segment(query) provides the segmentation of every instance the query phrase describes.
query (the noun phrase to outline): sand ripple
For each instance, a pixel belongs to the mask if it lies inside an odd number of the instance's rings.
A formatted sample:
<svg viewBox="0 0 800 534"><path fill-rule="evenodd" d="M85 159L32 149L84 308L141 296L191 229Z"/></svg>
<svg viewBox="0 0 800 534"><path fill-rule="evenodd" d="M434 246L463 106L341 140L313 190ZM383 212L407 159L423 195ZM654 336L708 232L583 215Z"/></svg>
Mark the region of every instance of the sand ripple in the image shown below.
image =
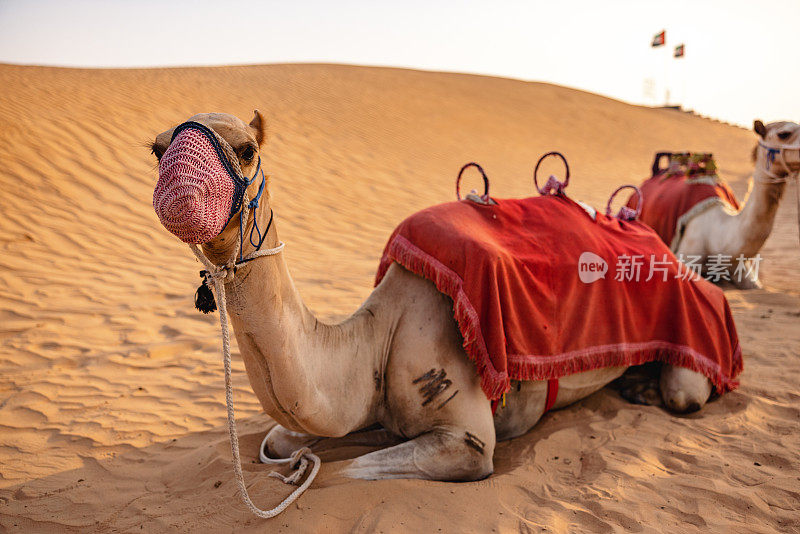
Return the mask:
<svg viewBox="0 0 800 534"><path fill-rule="evenodd" d="M452 198L455 173L462 163L476 159L488 170L496 197L531 195L531 168L540 153L554 148L566 153L575 172L570 194L600 206L619 183L642 181L657 149L712 150L739 196L744 192L753 135L743 130L680 113L642 108L562 87L477 76L321 65L252 67L139 70L88 70L0 66L0 188L0 531L191 531L262 530L265 524L250 517L236 497L224 424L223 390L215 320L192 310L198 266L186 249L159 225L151 206L156 164L144 146L160 131L200 111L227 111L248 119L255 106L268 115L271 135L266 160L276 214L298 286L311 307L327 319L354 310L369 292L380 251L393 226L414 210ZM453 484L407 480L369 482L338 479L335 463L327 463L314 487L288 512L268 525L273 531L448 532L774 531L800 530L800 453L799 449L800 302L796 207L785 201L763 255L764 291L728 291L747 361L742 388L688 417L674 417L656 408L629 405L608 389L549 417L529 434L497 446L495 475L479 483ZM234 359L234 377L245 461L253 461L258 441L273 423L261 413L238 359ZM263 506L276 505L287 490L258 464L246 464L251 495Z"/></svg>

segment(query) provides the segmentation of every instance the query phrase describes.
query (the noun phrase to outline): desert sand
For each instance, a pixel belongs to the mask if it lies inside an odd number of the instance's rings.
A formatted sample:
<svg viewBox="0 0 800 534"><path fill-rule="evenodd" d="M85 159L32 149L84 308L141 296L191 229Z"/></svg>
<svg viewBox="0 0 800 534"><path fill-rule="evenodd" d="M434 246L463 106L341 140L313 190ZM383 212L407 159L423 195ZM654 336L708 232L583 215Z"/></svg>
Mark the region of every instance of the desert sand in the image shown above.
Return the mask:
<svg viewBox="0 0 800 534"><path fill-rule="evenodd" d="M800 530L800 262L794 184L789 185L761 263L762 291L728 290L746 360L740 388L688 416L674 416L658 407L630 405L609 387L572 406L548 415L525 436L497 445L494 475L480 482L451 483L410 480L362 481L339 478L334 460L366 449L323 453L324 467L309 491L276 520L253 518L237 497L227 437L217 316L199 314L192 305L200 267L187 249L161 227L150 204L158 170L147 146L156 134L198 112L225 111L249 121L256 107L269 119L269 142L264 154L278 226L297 285L310 307L325 321L345 317L369 294L382 248L395 224L418 209L454 198L454 178L462 163L478 161L487 169L496 198L533 195L532 169L542 152L560 149L568 158L574 174L567 193L601 208L617 185L643 181L657 150L711 151L740 199L746 193L754 133L678 111L644 108L564 87L481 76L328 65L294 65L136 70L88 70L0 65L0 532L615 532L784 532ZM234 381L246 476L254 500L262 507L275 506L290 490L256 462L258 443L274 423L262 412L234 353Z"/></svg>

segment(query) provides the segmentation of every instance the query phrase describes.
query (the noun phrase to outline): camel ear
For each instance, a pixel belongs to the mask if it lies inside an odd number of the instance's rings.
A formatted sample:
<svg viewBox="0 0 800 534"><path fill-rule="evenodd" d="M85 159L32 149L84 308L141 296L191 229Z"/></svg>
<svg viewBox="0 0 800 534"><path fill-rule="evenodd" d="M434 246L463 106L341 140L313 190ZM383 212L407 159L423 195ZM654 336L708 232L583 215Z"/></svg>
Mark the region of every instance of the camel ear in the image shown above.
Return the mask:
<svg viewBox="0 0 800 534"><path fill-rule="evenodd" d="M254 116L249 125L255 132L255 136L259 147L262 145L265 138L265 121L259 111L256 109L254 112Z"/></svg>
<svg viewBox="0 0 800 534"><path fill-rule="evenodd" d="M765 138L767 132L765 126L761 120L755 120L754 123L754 130L760 137Z"/></svg>

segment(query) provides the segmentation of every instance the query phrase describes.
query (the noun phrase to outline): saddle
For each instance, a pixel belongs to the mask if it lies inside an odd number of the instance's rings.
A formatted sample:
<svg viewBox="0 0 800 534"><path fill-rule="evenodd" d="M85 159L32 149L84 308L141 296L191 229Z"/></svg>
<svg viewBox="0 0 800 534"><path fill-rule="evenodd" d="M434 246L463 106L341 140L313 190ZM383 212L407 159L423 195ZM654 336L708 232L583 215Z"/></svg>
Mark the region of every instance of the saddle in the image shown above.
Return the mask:
<svg viewBox="0 0 800 534"><path fill-rule="evenodd" d="M640 186L643 198L641 203L641 221L651 227L670 248L673 252L677 251L687 226L693 218L714 206L721 205L733 212L739 211L740 207L732 190L717 174L717 167L711 153L682 153L658 152L655 157L652 169L652 176ZM627 205L635 205L640 202L632 195ZM666 167L662 167L661 162L666 158L668 162Z"/></svg>

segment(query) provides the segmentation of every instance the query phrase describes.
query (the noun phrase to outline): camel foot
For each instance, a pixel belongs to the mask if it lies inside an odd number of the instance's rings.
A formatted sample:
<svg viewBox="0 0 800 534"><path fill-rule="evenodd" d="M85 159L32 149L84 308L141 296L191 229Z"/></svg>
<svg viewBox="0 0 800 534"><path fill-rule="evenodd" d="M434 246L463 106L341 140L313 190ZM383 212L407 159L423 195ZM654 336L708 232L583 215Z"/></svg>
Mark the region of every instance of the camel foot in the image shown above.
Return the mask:
<svg viewBox="0 0 800 534"><path fill-rule="evenodd" d="M359 446L376 447L384 447L399 444L402 439L390 433L379 425L366 428L338 438L327 438L291 431L280 425L276 425L265 437L261 446L260 456L262 463L269 463L269 459L288 458L295 451L303 447L308 447L315 453L333 450L339 448Z"/></svg>
<svg viewBox="0 0 800 534"><path fill-rule="evenodd" d="M746 290L755 289L760 289L763 287L760 280L749 277L742 277L742 280L733 280L732 285L738 289Z"/></svg>
<svg viewBox="0 0 800 534"><path fill-rule="evenodd" d="M723 288L734 288L742 290L759 289L763 287L758 275L758 268L753 266L752 261L746 260L744 264L746 267L741 270L737 269L733 269L728 273L728 277L713 283Z"/></svg>
<svg viewBox="0 0 800 534"><path fill-rule="evenodd" d="M350 461L341 472L342 476L369 480L399 478L415 478L432 480L463 481L479 480L488 477L493 471L494 434L479 436L471 432L452 428L434 430L397 445L361 456Z"/></svg>
<svg viewBox="0 0 800 534"><path fill-rule="evenodd" d="M308 434L292 431L280 425L277 425L268 432L261 445L260 456L262 463L268 463L268 459L281 459L290 457L293 452L304 447L310 447L319 442L322 438Z"/></svg>
<svg viewBox="0 0 800 534"><path fill-rule="evenodd" d="M660 380L661 393L665 406L670 410L677 413L690 413L695 412L702 408L708 400L712 391L712 385L708 378L701 374L688 369L665 364L662 369Z"/></svg>
<svg viewBox="0 0 800 534"><path fill-rule="evenodd" d="M617 389L622 397L630 403L643 405L662 406L662 400L659 385L659 377L661 369L661 364L657 363L650 363L629 368L622 376L613 382L613 386Z"/></svg>

